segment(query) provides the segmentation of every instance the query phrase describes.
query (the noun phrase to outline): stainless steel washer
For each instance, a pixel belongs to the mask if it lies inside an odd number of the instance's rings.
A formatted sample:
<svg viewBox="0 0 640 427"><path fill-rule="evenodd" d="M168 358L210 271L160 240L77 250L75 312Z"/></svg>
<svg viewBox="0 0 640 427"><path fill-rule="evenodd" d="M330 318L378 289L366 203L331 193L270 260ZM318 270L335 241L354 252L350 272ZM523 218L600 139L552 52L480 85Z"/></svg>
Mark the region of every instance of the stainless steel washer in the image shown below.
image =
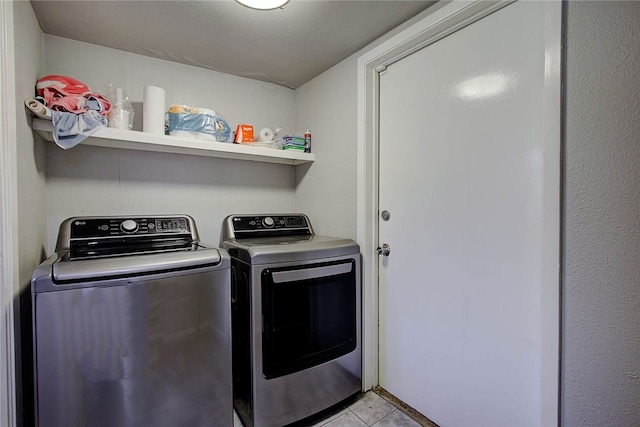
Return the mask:
<svg viewBox="0 0 640 427"><path fill-rule="evenodd" d="M36 425L40 427L66 427L233 426L231 373L230 259L226 251L201 245L193 218L185 215L173 216L78 217L65 220L60 227L55 254L37 268L32 277L33 328L36 409Z"/></svg>
<svg viewBox="0 0 640 427"><path fill-rule="evenodd" d="M234 406L247 427L278 427L299 421L331 407L361 391L361 282L359 246L352 240L315 235L308 217L302 214L280 214L276 215L231 215L224 220L221 246L229 251L232 259L232 306Z"/></svg>

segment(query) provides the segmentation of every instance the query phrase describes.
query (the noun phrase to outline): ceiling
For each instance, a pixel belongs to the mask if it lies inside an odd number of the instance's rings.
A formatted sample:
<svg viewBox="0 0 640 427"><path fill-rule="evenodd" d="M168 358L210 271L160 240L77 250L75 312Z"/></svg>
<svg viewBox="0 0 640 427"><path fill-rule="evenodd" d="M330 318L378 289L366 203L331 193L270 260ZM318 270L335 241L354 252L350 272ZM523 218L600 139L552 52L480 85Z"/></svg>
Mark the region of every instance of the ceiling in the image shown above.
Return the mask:
<svg viewBox="0 0 640 427"><path fill-rule="evenodd" d="M76 1L30 0L37 18L44 33L158 58L295 88L308 81L432 5L435 1L413 0L292 0L282 10L258 11L244 7L232 0L182 0L166 1L144 0L109 1L93 0Z"/></svg>

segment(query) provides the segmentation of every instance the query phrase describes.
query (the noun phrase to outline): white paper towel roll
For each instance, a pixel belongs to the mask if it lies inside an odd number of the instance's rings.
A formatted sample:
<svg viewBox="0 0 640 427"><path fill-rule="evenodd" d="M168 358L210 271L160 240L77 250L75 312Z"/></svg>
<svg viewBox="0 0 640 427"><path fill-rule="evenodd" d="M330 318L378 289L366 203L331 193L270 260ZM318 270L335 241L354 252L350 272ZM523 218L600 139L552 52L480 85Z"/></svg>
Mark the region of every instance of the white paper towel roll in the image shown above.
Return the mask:
<svg viewBox="0 0 640 427"><path fill-rule="evenodd" d="M264 128L260 130L257 141L273 141L274 137L274 131L268 128Z"/></svg>
<svg viewBox="0 0 640 427"><path fill-rule="evenodd" d="M165 103L165 91L161 88L153 86L145 86L144 90L143 105L143 131L155 134L165 135L165 114L166 110Z"/></svg>

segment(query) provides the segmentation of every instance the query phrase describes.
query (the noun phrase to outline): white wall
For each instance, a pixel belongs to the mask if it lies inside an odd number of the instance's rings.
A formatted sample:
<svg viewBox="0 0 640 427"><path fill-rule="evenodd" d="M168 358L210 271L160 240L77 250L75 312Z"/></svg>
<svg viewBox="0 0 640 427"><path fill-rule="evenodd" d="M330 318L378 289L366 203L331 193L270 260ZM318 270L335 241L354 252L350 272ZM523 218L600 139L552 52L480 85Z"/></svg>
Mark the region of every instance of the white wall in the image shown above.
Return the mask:
<svg viewBox="0 0 640 427"><path fill-rule="evenodd" d="M50 143L47 155L48 169L47 179L48 253L53 250L59 224L67 217L78 215L106 215L172 213L186 213L195 217L203 242L217 245L223 217L233 213L294 211L295 199L294 167L256 162L79 146L65 151ZM134 105L141 105L144 85L155 85L165 89L167 105L180 104L211 108L223 116L233 129L239 123L251 123L256 128L280 126L286 132L294 131L295 105L294 91L283 87L211 71L52 36L44 35L45 56L44 73L68 75L83 81L96 92L109 82L122 86Z"/></svg>
<svg viewBox="0 0 640 427"><path fill-rule="evenodd" d="M299 133L310 127L312 134L312 150L317 161L311 166L298 167L296 174L296 209L309 214L315 229L316 233L356 239L357 211L357 61L359 57L422 19L441 6L436 4L407 21L315 78L297 88L295 92L296 113L295 128Z"/></svg>
<svg viewBox="0 0 640 427"><path fill-rule="evenodd" d="M640 135L640 2L567 2L566 120L564 199L564 257L562 339L562 424L566 426L640 426Z"/></svg>
<svg viewBox="0 0 640 427"><path fill-rule="evenodd" d="M357 113L356 56L352 56L296 90L296 128L303 130L310 127L312 134L312 148L316 161L313 165L298 167L296 201L297 209L309 214L317 234L331 235L356 239L356 198L357 130L355 117Z"/></svg>
<svg viewBox="0 0 640 427"><path fill-rule="evenodd" d="M15 43L17 134L18 173L19 215L20 220L19 255L21 262L20 273L21 283L28 284L34 268L38 264L43 253L44 221L46 217L45 194L45 157L46 151L44 145L35 141L30 125L31 116L25 112L24 100L34 95L35 80L39 77L42 69L42 34L29 2L14 2L16 38Z"/></svg>

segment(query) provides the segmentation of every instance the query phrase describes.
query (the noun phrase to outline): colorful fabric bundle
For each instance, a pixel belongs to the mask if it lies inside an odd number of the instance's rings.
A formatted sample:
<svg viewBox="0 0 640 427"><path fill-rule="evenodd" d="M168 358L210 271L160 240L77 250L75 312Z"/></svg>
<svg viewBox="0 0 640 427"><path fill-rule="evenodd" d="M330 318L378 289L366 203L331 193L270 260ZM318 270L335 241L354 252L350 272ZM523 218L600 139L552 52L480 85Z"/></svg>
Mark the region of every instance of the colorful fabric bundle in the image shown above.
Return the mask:
<svg viewBox="0 0 640 427"><path fill-rule="evenodd" d="M103 126L107 125L108 121L107 116L111 108L111 103L101 95L92 91L86 84L71 77L56 75L49 75L36 80L36 99L51 111L51 117L54 128L53 137L57 145L64 149L70 148L78 144Z"/></svg>

